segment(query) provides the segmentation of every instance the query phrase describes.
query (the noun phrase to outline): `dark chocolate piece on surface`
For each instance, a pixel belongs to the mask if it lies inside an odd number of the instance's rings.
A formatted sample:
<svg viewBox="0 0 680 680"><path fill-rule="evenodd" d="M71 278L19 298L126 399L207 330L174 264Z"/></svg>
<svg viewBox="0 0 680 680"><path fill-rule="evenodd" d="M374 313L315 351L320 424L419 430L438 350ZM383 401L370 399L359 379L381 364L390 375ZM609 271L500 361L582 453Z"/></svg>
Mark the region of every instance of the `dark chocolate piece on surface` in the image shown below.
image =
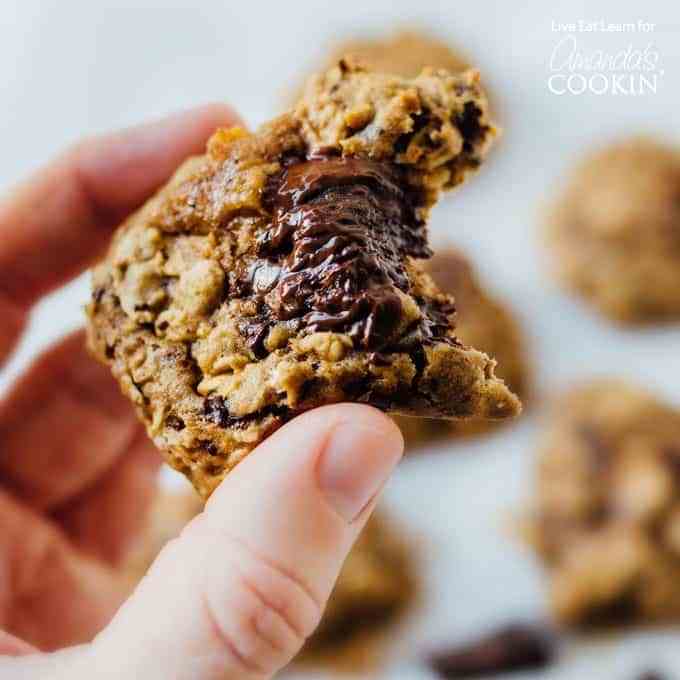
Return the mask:
<svg viewBox="0 0 680 680"><path fill-rule="evenodd" d="M552 662L557 654L553 635L546 630L536 626L524 624L511 624L474 641L432 655L429 660L430 667L441 677L447 679L477 677L498 674L519 670L544 668Z"/></svg>

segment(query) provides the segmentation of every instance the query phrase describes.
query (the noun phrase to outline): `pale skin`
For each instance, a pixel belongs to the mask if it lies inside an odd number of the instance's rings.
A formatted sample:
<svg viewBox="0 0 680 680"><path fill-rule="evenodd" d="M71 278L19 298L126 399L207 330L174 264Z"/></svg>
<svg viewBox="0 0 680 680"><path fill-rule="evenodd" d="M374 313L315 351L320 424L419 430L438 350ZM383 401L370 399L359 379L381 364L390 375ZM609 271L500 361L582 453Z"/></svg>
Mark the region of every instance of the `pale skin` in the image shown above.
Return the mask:
<svg viewBox="0 0 680 680"><path fill-rule="evenodd" d="M317 625L339 569L374 506L375 499L403 452L402 436L391 420L370 407L348 404L324 407L297 417L258 447L217 489L204 510L160 555L133 595L126 600L118 568L142 523L156 489L160 459L107 370L93 361L84 350L82 332L64 339L37 359L0 403L0 678L121 678L217 680L270 678L291 659ZM85 269L103 250L115 226L163 184L185 157L201 152L214 128L237 123L237 116L224 105L209 105L149 124L78 144L0 199L0 361L6 361L24 331L31 309L41 298Z"/></svg>

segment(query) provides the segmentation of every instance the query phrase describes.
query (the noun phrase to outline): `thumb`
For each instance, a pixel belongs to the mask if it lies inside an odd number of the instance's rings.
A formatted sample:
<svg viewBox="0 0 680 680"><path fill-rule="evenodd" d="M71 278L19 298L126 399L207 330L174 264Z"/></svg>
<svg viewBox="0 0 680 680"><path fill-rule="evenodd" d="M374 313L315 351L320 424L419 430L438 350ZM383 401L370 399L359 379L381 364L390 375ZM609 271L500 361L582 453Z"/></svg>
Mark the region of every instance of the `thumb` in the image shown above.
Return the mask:
<svg viewBox="0 0 680 680"><path fill-rule="evenodd" d="M100 674L103 667L114 677L213 679L267 678L288 663L315 629L342 564L371 511L376 496L402 454L403 442L399 430L386 416L367 406L345 404L316 409L295 419L264 442L233 471L213 494L205 509L161 554L145 579L89 650Z"/></svg>

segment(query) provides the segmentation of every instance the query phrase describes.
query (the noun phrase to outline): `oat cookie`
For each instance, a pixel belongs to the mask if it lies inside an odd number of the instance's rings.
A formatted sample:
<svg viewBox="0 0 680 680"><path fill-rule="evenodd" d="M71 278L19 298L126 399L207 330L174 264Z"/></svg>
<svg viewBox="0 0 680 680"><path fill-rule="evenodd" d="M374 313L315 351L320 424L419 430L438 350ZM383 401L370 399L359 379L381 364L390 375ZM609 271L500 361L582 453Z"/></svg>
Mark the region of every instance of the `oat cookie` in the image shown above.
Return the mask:
<svg viewBox="0 0 680 680"><path fill-rule="evenodd" d="M680 320L680 150L646 138L633 138L607 147L588 157L574 169L571 179L551 210L546 223L546 242L556 274L564 284L587 300L605 316L620 323L633 324Z"/></svg>
<svg viewBox="0 0 680 680"><path fill-rule="evenodd" d="M550 579L550 598L555 617L561 622L573 625L625 624L636 622L653 622L680 618L680 412L643 390L618 381L598 381L573 390L555 404L555 411L539 456L536 484L536 514L529 527L528 536L546 565Z"/></svg>
<svg viewBox="0 0 680 680"><path fill-rule="evenodd" d="M106 259L94 271L92 300L88 308L90 345L95 355L108 364L170 465L185 474L206 498L232 468L279 425L306 409L341 401L365 402L392 413L451 418L516 416L520 402L494 374L494 361L477 350L463 346L454 336L452 298L439 293L419 262L430 255L424 222L440 191L454 187L479 165L494 134L476 72L457 75L428 71L411 80L366 71L343 60L338 66L312 80L297 107L252 133L237 128L218 131L209 142L207 155L188 160L168 185L118 229Z"/></svg>
<svg viewBox="0 0 680 680"><path fill-rule="evenodd" d="M510 389L522 399L527 397L529 378L529 369L526 354L526 341L510 308L487 291L479 280L472 264L460 250L449 247L438 250L433 257L425 262L425 269L442 292L453 296L456 308L456 335L463 344L476 347L497 361L496 375L503 379ZM412 449L436 439L470 435L487 432L495 426L497 422L484 419L469 419L465 421L454 421L423 418L398 417L397 421L407 442L408 447Z"/></svg>

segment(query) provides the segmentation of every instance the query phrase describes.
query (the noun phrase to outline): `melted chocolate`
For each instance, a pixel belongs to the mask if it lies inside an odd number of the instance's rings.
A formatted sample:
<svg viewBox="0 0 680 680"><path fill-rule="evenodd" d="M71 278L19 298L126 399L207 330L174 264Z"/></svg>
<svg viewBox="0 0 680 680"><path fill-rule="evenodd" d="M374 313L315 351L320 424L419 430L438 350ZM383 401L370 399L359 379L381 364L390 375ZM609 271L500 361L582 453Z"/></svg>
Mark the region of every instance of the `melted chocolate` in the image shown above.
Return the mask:
<svg viewBox="0 0 680 680"><path fill-rule="evenodd" d="M349 334L357 346L374 351L389 350L402 315L399 291L409 293L409 280L404 267L405 256L424 258L432 255L426 243L425 223L416 215L421 196L407 182L402 168L390 163L324 156L290 163L272 178L263 202L273 215L271 227L260 238L254 258L238 272L234 288L238 295L255 297L259 313L243 321L240 329L258 355L266 354L263 344L271 324L284 322L295 331L335 331ZM425 321L406 333L407 342L444 337L448 323L445 315L452 313L450 306L422 302Z"/></svg>

